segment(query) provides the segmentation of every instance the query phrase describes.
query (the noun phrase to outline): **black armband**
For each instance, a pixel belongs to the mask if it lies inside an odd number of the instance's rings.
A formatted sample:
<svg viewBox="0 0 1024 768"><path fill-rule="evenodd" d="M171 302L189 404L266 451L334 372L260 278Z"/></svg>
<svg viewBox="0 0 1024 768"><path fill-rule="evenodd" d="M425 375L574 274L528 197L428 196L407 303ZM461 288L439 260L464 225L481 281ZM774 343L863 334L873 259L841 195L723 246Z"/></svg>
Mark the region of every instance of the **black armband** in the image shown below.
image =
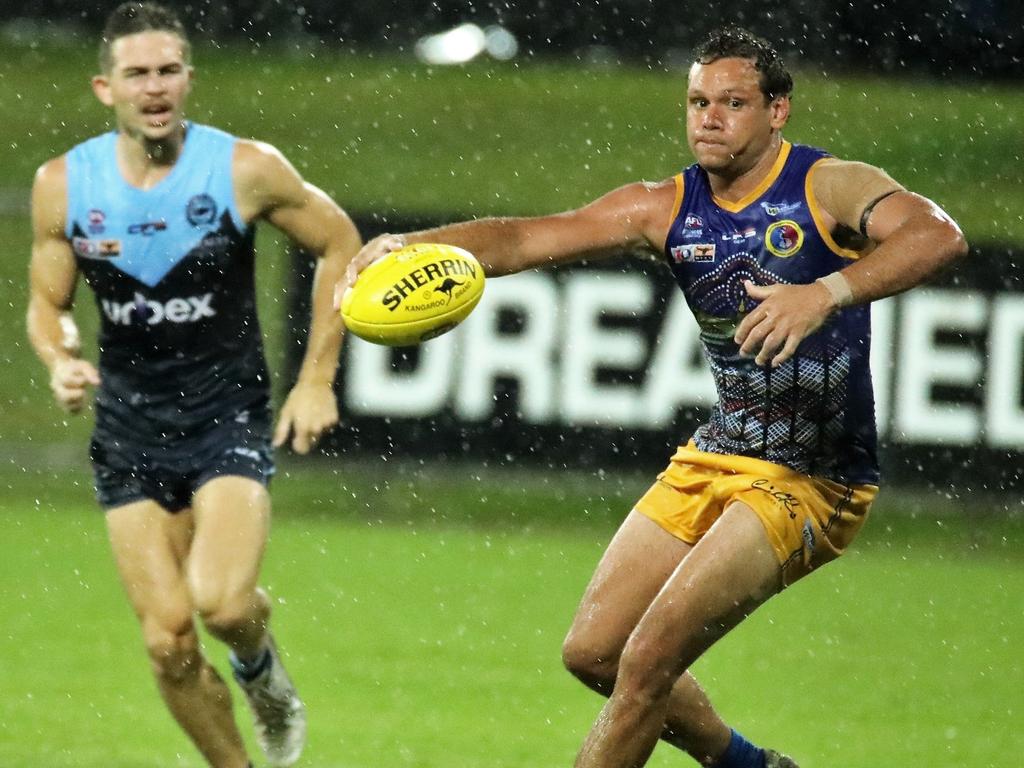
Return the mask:
<svg viewBox="0 0 1024 768"><path fill-rule="evenodd" d="M895 189L884 193L876 198L866 206L860 218L860 225L859 229L861 234L865 237L869 237L867 233L867 224L871 213L877 204L891 195L902 190L900 189Z"/></svg>

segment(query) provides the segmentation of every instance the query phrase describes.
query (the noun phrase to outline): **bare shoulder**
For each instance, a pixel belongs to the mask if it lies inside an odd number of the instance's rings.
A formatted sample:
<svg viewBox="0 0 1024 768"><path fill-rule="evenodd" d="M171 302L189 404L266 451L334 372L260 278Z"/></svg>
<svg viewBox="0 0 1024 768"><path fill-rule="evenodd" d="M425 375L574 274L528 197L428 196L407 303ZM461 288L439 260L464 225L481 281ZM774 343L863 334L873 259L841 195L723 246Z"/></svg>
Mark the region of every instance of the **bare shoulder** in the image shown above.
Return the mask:
<svg viewBox="0 0 1024 768"><path fill-rule="evenodd" d="M35 173L33 188L40 192L62 191L66 189L67 181L67 172L66 155L60 155L42 164Z"/></svg>
<svg viewBox="0 0 1024 768"><path fill-rule="evenodd" d="M657 221L668 216L674 204L676 193L676 185L674 177L657 182L639 181L627 184L610 192L591 204L607 210L612 209L622 216L637 218L643 221Z"/></svg>
<svg viewBox="0 0 1024 768"><path fill-rule="evenodd" d="M31 203L33 224L37 234L62 232L67 214L67 173L66 156L62 155L48 161L39 167L34 178L32 190Z"/></svg>
<svg viewBox="0 0 1024 768"><path fill-rule="evenodd" d="M816 169L815 176L816 182L846 185L872 184L883 183L894 188L902 188L900 184L893 179L883 169L865 162L835 158L826 158L819 163Z"/></svg>
<svg viewBox="0 0 1024 768"><path fill-rule="evenodd" d="M278 149L272 145L264 142L239 139L235 145L233 160L233 174L238 203L243 216L248 220L259 217L274 207L291 202L301 197L304 191L301 178L295 169Z"/></svg>
<svg viewBox="0 0 1024 768"><path fill-rule="evenodd" d="M829 158L819 162L815 167L811 179L811 186L814 194L824 211L838 222L855 231L859 229L860 218L866 208L885 195L904 190L903 186L882 169L867 163L835 158Z"/></svg>

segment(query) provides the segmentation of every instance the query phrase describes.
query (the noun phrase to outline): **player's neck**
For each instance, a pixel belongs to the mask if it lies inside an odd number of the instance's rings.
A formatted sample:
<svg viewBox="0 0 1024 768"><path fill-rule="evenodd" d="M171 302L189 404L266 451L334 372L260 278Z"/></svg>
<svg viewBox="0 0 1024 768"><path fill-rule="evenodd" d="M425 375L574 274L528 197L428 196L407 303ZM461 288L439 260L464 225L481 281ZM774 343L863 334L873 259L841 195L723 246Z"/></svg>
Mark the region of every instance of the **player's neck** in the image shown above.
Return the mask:
<svg viewBox="0 0 1024 768"><path fill-rule="evenodd" d="M732 202L740 201L756 189L764 180L772 170L781 151L783 142L780 134L776 133L770 145L755 161L752 165L745 169L741 169L732 173L708 173L709 182L715 197Z"/></svg>
<svg viewBox="0 0 1024 768"><path fill-rule="evenodd" d="M124 178L132 185L144 189L150 188L168 175L181 154L185 138L185 125L181 124L178 128L168 136L158 139L152 139L130 131L121 130L118 135L116 150L118 164Z"/></svg>

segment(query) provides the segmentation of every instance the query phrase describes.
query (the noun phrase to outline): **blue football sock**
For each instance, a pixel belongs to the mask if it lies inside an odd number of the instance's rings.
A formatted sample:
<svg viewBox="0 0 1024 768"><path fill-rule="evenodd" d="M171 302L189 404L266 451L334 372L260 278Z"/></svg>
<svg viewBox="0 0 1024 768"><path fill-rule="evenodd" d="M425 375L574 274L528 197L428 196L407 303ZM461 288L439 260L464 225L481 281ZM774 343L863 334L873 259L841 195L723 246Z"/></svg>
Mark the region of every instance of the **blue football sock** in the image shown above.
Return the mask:
<svg viewBox="0 0 1024 768"><path fill-rule="evenodd" d="M735 730L732 730L729 744L725 752L713 768L765 768L765 754L763 750L753 745Z"/></svg>
<svg viewBox="0 0 1024 768"><path fill-rule="evenodd" d="M233 653L229 654L229 659L232 667L238 677L246 682L254 680L268 667L271 662L271 655L269 649L264 649L255 656L251 658L242 659Z"/></svg>

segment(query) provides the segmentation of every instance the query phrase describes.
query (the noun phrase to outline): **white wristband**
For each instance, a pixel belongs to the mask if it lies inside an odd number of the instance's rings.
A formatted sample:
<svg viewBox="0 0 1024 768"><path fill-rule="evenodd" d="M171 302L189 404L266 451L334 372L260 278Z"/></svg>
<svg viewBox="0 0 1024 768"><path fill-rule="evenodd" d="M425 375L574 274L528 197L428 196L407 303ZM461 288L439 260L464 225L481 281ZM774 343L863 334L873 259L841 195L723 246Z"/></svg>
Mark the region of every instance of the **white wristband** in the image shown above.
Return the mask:
<svg viewBox="0 0 1024 768"><path fill-rule="evenodd" d="M821 283L826 289L832 297L837 307L844 307L853 303L853 293L848 281L841 273L837 271L817 279L816 282Z"/></svg>

